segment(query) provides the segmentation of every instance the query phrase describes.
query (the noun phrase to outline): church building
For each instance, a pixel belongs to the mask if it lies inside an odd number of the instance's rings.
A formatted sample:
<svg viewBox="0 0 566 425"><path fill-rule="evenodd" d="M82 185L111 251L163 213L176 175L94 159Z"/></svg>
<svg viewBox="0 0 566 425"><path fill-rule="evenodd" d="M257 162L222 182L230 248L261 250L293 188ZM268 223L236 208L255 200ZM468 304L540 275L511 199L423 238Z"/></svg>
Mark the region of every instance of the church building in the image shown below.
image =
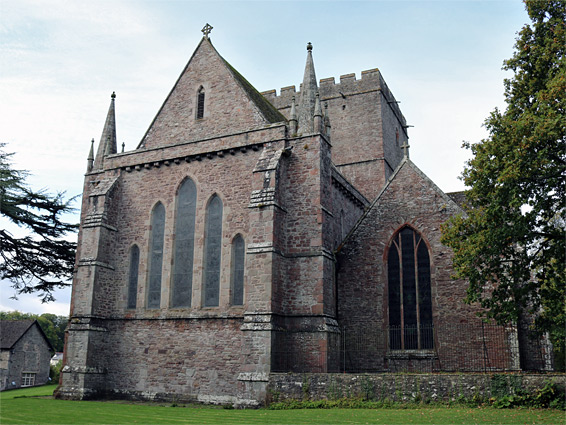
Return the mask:
<svg viewBox="0 0 566 425"><path fill-rule="evenodd" d="M352 74L316 80L312 44L308 44L303 84L260 93L220 55L209 38L211 27L206 24L203 37L136 149L118 152L114 93L96 153L92 145L85 177L75 275L61 382L56 394L59 398L82 399L105 397L162 400L180 400L252 406L264 404L271 377L278 373L392 372L407 371L509 371L528 367L516 327L489 327L478 321L476 307L463 304L467 282L452 280L451 251L440 243L440 225L453 215L461 213L461 194L445 194L409 158L407 124L379 69L363 70L359 79Z"/></svg>

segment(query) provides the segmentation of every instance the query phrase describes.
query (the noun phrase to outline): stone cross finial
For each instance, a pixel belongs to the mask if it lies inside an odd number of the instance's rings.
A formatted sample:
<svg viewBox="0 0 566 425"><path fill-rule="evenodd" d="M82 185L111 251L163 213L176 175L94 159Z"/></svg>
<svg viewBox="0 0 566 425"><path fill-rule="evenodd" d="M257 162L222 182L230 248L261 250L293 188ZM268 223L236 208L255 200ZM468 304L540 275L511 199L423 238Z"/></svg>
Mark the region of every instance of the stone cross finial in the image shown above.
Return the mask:
<svg viewBox="0 0 566 425"><path fill-rule="evenodd" d="M203 32L205 38L208 39L209 37L210 32L212 31L213 27L207 23L206 24L201 31Z"/></svg>
<svg viewBox="0 0 566 425"><path fill-rule="evenodd" d="M404 144L400 147L403 149L404 153L404 157L409 157L409 147L410 147L407 142L408 141L404 141Z"/></svg>

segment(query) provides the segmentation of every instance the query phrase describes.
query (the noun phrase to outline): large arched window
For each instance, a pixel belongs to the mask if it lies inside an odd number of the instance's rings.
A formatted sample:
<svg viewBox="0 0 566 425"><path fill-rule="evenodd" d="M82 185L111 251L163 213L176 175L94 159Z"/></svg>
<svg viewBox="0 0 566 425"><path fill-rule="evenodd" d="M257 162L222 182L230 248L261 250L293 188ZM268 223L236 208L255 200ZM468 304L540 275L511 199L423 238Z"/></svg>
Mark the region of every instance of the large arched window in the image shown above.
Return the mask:
<svg viewBox="0 0 566 425"><path fill-rule="evenodd" d="M215 194L209 202L206 211L205 243L204 268L204 307L214 307L219 305L220 270L221 262L222 224L223 205L221 199Z"/></svg>
<svg viewBox="0 0 566 425"><path fill-rule="evenodd" d="M160 308L161 294L161 286L162 272L164 239L165 217L165 208L160 201L154 208L152 213L151 224L150 252L149 265L149 280L147 306L149 308Z"/></svg>
<svg viewBox="0 0 566 425"><path fill-rule="evenodd" d="M187 178L180 187L178 192L177 201L175 228L174 263L171 302L171 307L191 307L193 265L194 241L195 224L196 202L196 187L194 183L191 179Z"/></svg>
<svg viewBox="0 0 566 425"><path fill-rule="evenodd" d="M389 296L388 305L389 309L390 343L390 349L399 350L433 349L433 342L430 267L430 261L427 246L419 234L409 227L405 227L395 235L388 252L388 286Z"/></svg>
<svg viewBox="0 0 566 425"><path fill-rule="evenodd" d="M231 287L232 297L231 301L232 305L244 305L244 274L245 252L245 242L242 236L238 234L234 238L232 242L232 253L231 276Z"/></svg>
<svg viewBox="0 0 566 425"><path fill-rule="evenodd" d="M128 283L128 294L127 309L136 309L138 279L139 263L139 249L137 245L133 245L130 250L129 268Z"/></svg>
<svg viewBox="0 0 566 425"><path fill-rule="evenodd" d="M197 94L197 102L196 119L200 119L204 117L205 96L205 91L203 87L201 86L198 91Z"/></svg>

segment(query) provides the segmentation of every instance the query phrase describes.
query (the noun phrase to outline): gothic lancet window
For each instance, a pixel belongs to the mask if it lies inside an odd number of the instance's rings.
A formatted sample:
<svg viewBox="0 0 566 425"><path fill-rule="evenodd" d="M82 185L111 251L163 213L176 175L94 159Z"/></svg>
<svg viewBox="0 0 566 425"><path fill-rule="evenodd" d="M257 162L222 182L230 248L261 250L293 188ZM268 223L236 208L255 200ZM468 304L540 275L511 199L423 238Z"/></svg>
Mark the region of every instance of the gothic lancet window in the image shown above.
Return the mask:
<svg viewBox="0 0 566 425"><path fill-rule="evenodd" d="M204 307L214 307L219 305L220 272L221 260L222 224L223 205L221 199L215 194L209 202L206 211L205 239L204 268Z"/></svg>
<svg viewBox="0 0 566 425"><path fill-rule="evenodd" d="M191 307L193 264L195 223L196 203L196 187L194 183L191 179L186 179L180 187L178 192L175 227L174 264L171 303L171 307Z"/></svg>
<svg viewBox="0 0 566 425"><path fill-rule="evenodd" d="M136 309L137 290L138 282L139 258L139 249L137 245L133 245L130 250L129 274L128 279L128 294L127 309Z"/></svg>
<svg viewBox="0 0 566 425"><path fill-rule="evenodd" d="M154 208L152 213L151 224L150 254L149 263L149 280L147 306L149 308L160 308L163 255L165 220L165 208L160 201Z"/></svg>
<svg viewBox="0 0 566 425"><path fill-rule="evenodd" d="M390 331L389 336L390 349L399 350L432 349L433 343L430 260L427 246L419 234L410 228L405 226L394 238L388 251L388 284L389 298L388 302Z"/></svg>
<svg viewBox="0 0 566 425"><path fill-rule="evenodd" d="M197 94L197 107L196 118L201 120L204 116L205 96L205 92L203 87L201 86L198 91Z"/></svg>
<svg viewBox="0 0 566 425"><path fill-rule="evenodd" d="M236 235L232 242L232 255L231 278L232 300L232 305L244 305L244 273L245 251L245 241L241 235Z"/></svg>

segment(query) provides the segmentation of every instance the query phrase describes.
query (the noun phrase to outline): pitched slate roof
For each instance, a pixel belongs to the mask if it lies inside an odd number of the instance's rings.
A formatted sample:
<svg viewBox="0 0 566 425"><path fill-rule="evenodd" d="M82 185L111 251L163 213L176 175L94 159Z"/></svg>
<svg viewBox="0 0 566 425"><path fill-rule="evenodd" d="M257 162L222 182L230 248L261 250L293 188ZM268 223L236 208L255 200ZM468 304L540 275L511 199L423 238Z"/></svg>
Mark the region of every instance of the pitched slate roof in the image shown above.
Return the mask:
<svg viewBox="0 0 566 425"><path fill-rule="evenodd" d="M283 114L278 110L250 83L233 67L221 56L222 59L236 80L241 86L252 101L270 123L285 122L288 121Z"/></svg>
<svg viewBox="0 0 566 425"><path fill-rule="evenodd" d="M31 326L34 322L34 320L8 320L0 321L0 349L8 349L12 347Z"/></svg>
<svg viewBox="0 0 566 425"><path fill-rule="evenodd" d="M54 351L53 347L40 326L36 320L29 319L27 320L0 320L0 349L11 349L28 330L32 326L37 323L38 328L48 344L50 349Z"/></svg>

